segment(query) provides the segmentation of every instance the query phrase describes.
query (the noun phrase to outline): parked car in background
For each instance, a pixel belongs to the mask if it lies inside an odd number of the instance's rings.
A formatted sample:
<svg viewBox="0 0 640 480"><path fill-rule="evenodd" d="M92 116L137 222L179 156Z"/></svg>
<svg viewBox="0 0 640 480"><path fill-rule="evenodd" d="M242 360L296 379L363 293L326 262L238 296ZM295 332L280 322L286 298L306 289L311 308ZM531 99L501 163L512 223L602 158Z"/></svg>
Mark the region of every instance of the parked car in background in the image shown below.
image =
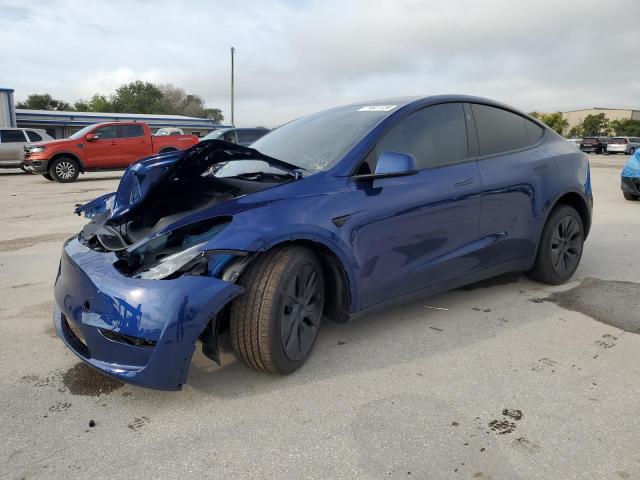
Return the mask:
<svg viewBox="0 0 640 480"><path fill-rule="evenodd" d="M587 153L593 153L602 154L606 152L607 144L610 139L609 137L586 137L581 140L580 146L580 150Z"/></svg>
<svg viewBox="0 0 640 480"><path fill-rule="evenodd" d="M49 141L54 139L43 130L30 128L0 128L0 168L22 168L23 153L25 144L32 142Z"/></svg>
<svg viewBox="0 0 640 480"><path fill-rule="evenodd" d="M174 127L164 127L166 128L161 128L157 130L154 134L154 136L159 136L178 135L184 135L184 131L182 129Z"/></svg>
<svg viewBox="0 0 640 480"><path fill-rule="evenodd" d="M640 200L640 149L636 149L634 154L628 160L621 174L621 188L623 192L623 195L626 200L635 201Z"/></svg>
<svg viewBox="0 0 640 480"><path fill-rule="evenodd" d="M607 153L614 154L621 153L631 155L633 155L636 150L640 149L640 138L636 137L614 137L610 139L607 145Z"/></svg>
<svg viewBox="0 0 640 480"><path fill-rule="evenodd" d="M202 353L218 362L218 335L228 329L235 354L253 369L285 375L299 368L310 356L324 318L339 322L511 271L526 271L532 279L554 285L566 282L577 269L591 224L592 198L588 157L542 123L504 104L476 97L448 95L370 102L338 107L291 121L256 141L248 148L216 140L203 141L191 149L143 160L125 172L116 193L106 194L76 209L90 219L83 231L65 242L55 285L53 321L60 339L83 361L113 378L147 387L174 390L185 384L196 342L202 342Z"/></svg>
<svg viewBox="0 0 640 480"><path fill-rule="evenodd" d="M211 132L202 138L201 141L206 140L222 140L244 146L248 146L263 136L270 132L270 130L265 128L224 128L222 129L217 129Z"/></svg>
<svg viewBox="0 0 640 480"><path fill-rule="evenodd" d="M48 141L25 145L22 166L28 171L41 174L47 179L63 183L75 181L80 173L98 170L123 169L132 163L145 157L158 153L165 153L185 149L199 143L196 135L178 135L152 136L147 124L139 122L112 122L90 125L73 134L66 139Z"/></svg>

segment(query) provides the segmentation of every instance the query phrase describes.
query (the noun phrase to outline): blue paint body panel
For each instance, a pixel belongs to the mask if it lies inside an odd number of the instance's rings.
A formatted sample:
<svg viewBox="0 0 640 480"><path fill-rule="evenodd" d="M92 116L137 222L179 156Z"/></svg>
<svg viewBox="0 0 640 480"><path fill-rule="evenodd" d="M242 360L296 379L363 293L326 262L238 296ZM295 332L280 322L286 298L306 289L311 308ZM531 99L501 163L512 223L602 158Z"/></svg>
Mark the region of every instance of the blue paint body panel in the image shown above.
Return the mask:
<svg viewBox="0 0 640 480"><path fill-rule="evenodd" d="M304 240L320 244L337 256L348 281L348 314L361 314L420 295L432 293L514 269L529 269L534 261L541 232L550 210L565 193L580 196L591 214L592 198L587 156L547 128L537 145L507 154L472 158L460 164L419 171L413 175L363 180L353 177L357 165L392 126L417 109L444 102L473 102L508 108L498 103L473 97L446 96L424 98L402 104L371 129L332 168L189 213L163 226L154 236L211 218L227 217L232 220L221 232L207 242L204 249L261 252L287 241ZM111 376L145 387L175 389L184 384L196 341L210 320L242 290L237 285L212 277L184 276L171 280L144 280L125 277L115 268L116 254L93 251L74 238L65 245L55 289L56 306L55 327L68 346L87 363ZM131 212L174 163L182 162L189 151L152 157L132 165L124 175L117 193L97 200L86 208L98 214L105 211L105 202L113 201L109 219L114 222ZM155 346L142 348L114 342L105 337L100 329L150 340ZM86 348L79 344L63 320L73 321L86 338ZM345 217L337 226L333 219Z"/></svg>

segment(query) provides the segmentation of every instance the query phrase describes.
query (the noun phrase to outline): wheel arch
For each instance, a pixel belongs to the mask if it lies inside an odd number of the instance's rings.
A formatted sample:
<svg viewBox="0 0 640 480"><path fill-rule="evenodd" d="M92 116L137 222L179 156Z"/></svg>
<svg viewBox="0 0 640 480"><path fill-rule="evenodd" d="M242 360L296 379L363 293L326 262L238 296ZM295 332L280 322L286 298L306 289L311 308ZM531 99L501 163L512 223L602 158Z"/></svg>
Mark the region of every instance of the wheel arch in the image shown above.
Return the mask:
<svg viewBox="0 0 640 480"><path fill-rule="evenodd" d="M590 231L592 221L591 220L591 212L586 199L581 194L571 191L573 192L568 192L560 196L549 210L547 217L548 218L549 214L559 205L566 205L575 209L581 217L584 229L584 238L586 239ZM545 219L545 225L547 220Z"/></svg>

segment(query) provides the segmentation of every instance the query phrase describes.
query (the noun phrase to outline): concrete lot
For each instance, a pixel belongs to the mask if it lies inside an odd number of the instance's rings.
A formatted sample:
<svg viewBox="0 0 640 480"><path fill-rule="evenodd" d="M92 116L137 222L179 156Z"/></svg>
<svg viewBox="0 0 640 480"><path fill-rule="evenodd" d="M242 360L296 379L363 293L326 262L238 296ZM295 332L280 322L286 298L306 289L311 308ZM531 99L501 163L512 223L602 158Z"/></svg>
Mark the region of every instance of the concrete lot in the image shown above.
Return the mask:
<svg viewBox="0 0 640 480"><path fill-rule="evenodd" d="M637 307L640 299L640 202L625 202L619 188L619 173L627 157L591 156L595 204L594 223L579 270L571 283L557 288L541 285L512 274L398 308L346 325L325 323L310 362L298 372L286 378L266 376L244 366L227 350L220 368L196 352L187 386L179 393L148 391L111 381L84 367L56 337L51 323L52 289L62 241L79 230L85 221L71 213L74 205L115 189L119 174L85 174L76 184L63 185L13 171L0 172L0 326L0 478L307 478L640 479L640 314Z"/></svg>

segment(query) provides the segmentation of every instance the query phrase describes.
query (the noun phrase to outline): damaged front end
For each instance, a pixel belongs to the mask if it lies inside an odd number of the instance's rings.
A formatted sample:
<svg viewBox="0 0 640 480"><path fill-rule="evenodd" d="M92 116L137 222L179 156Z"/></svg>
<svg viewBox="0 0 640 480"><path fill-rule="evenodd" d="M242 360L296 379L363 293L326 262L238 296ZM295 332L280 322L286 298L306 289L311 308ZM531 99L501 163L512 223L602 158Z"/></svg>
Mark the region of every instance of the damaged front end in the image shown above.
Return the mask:
<svg viewBox="0 0 640 480"><path fill-rule="evenodd" d="M142 386L167 390L180 389L185 382L196 341L201 339L205 355L219 363L217 343L218 319L225 306L243 290L234 282L251 259L249 252L215 249L215 238L233 223L232 215L208 213L217 204L301 178L303 174L290 165L265 156L255 150L220 141L202 142L186 152L153 157L134 164L125 173L116 192L98 198L76 209L76 213L84 215L91 220L76 237L65 243L55 287L54 322L59 335L78 356L95 368L115 378Z"/></svg>

